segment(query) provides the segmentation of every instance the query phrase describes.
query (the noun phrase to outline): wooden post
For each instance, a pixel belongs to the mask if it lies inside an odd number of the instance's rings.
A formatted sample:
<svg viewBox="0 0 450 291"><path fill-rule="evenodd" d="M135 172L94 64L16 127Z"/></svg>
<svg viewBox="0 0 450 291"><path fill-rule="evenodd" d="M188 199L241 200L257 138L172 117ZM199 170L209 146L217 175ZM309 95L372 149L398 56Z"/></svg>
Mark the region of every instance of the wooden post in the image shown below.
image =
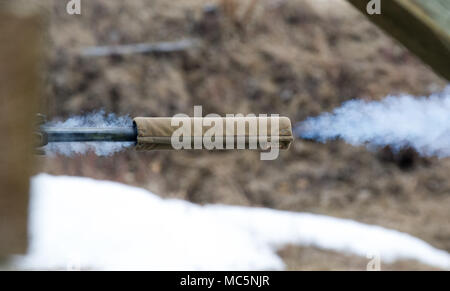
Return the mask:
<svg viewBox="0 0 450 291"><path fill-rule="evenodd" d="M438 74L450 81L450 0L381 0L381 14L368 15L366 8L370 0L347 0L364 14L373 22L390 34L399 41L412 52L418 56Z"/></svg>
<svg viewBox="0 0 450 291"><path fill-rule="evenodd" d="M33 8L33 4L20 1L5 1L0 3L0 257L7 257L8 255L25 253L27 249L27 233L29 190L29 180L32 173L33 159L33 133L37 103L40 91L40 85L39 74L41 57L43 23L41 18Z"/></svg>

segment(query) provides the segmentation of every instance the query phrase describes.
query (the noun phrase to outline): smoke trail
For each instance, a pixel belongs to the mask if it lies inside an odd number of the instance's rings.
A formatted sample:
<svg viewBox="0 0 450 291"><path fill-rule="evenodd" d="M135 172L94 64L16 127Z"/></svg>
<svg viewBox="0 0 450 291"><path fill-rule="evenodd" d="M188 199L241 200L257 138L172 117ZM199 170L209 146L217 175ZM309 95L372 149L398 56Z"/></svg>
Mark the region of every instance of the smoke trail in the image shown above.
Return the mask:
<svg viewBox="0 0 450 291"><path fill-rule="evenodd" d="M133 145L133 142L60 142L56 143L50 143L44 148L47 155L61 154L67 156L71 156L79 154L85 154L88 152L93 152L97 155L102 156L109 156L115 153L123 150ZM127 127L132 126L133 122L129 116L117 116L111 113L107 114L102 110L97 112L93 112L82 116L74 116L64 121L55 121L47 123L45 126L64 128L88 127L97 128L120 127Z"/></svg>
<svg viewBox="0 0 450 291"><path fill-rule="evenodd" d="M312 139L323 142L332 139L341 138L353 145L366 145L370 147L391 146L395 151L405 147L413 147L420 155L427 156L450 157L450 86L441 92L434 94L429 97L415 97L407 95L396 96L389 96L381 101L373 101L353 100L346 102L332 112L322 114L317 117L310 118L296 125L295 132L297 137Z"/></svg>

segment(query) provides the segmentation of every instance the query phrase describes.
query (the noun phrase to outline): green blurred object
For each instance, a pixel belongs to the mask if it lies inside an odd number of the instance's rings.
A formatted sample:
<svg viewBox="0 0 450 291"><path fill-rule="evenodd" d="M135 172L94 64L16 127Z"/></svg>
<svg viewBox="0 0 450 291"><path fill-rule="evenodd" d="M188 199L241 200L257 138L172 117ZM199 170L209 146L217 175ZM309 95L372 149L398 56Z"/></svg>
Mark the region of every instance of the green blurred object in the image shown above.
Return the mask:
<svg viewBox="0 0 450 291"><path fill-rule="evenodd" d="M450 0L381 0L381 14L368 15L367 10L368 3L374 3L369 0L347 0L352 4L377 25L396 39L412 52L418 56L438 74L450 81Z"/></svg>

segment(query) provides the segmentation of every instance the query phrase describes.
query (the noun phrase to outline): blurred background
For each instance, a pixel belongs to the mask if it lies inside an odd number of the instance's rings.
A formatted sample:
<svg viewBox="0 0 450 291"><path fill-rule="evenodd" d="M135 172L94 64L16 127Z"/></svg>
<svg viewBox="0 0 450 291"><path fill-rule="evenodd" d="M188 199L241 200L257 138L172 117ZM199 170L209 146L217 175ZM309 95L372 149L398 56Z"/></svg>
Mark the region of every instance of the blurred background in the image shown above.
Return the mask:
<svg viewBox="0 0 450 291"><path fill-rule="evenodd" d="M51 19L50 24L47 76L42 112L47 114L49 119L61 119L101 109L121 115L140 116L171 116L178 113L193 114L193 105L203 105L203 114L252 113L275 113L290 117L294 123L333 109L345 101L356 98L379 100L389 94L406 93L424 96L442 89L446 83L414 56L375 26L344 0L323 1L307 0L191 0L177 1L155 0L130 0L126 1L82 1L82 15L66 14L66 1L48 1ZM281 153L276 161L260 161L257 152L156 151L147 153L130 150L107 157L98 157L93 153L76 157L48 156L39 158L39 171L60 175L83 176L120 182L145 188L163 197L184 199L199 204L213 203L265 207L284 210L318 213L374 224L406 232L425 240L434 246L450 252L449 206L450 202L450 159L422 158L409 148L395 155L388 147L372 152L363 147L353 147L340 141L323 144L296 140L289 150ZM278 252L289 269L365 269L367 259L305 247L287 246ZM79 54L83 47L169 41L178 41L184 39L195 39L198 45L177 53L135 54L123 56L89 57ZM431 269L416 262L400 262L384 268L403 269Z"/></svg>

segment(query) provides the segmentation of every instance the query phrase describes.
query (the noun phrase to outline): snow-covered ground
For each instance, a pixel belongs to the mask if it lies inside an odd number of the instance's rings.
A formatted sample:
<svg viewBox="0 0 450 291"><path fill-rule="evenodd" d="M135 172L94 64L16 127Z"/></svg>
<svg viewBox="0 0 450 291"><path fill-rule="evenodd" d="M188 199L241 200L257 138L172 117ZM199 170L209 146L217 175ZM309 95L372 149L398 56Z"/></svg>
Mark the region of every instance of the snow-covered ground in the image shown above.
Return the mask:
<svg viewBox="0 0 450 291"><path fill-rule="evenodd" d="M413 259L435 267L450 268L450 256L447 252L434 248L421 240L404 233L348 220L318 215L254 208L216 205L200 206L181 200L165 200L145 190L117 183L76 177L54 176L43 174L33 177L31 201L31 246L28 256L14 258L13 267L22 269L75 268L104 269L223 270L284 269L283 261L276 255L276 250L286 244L312 246L357 255L379 254L383 263L401 259Z"/></svg>

